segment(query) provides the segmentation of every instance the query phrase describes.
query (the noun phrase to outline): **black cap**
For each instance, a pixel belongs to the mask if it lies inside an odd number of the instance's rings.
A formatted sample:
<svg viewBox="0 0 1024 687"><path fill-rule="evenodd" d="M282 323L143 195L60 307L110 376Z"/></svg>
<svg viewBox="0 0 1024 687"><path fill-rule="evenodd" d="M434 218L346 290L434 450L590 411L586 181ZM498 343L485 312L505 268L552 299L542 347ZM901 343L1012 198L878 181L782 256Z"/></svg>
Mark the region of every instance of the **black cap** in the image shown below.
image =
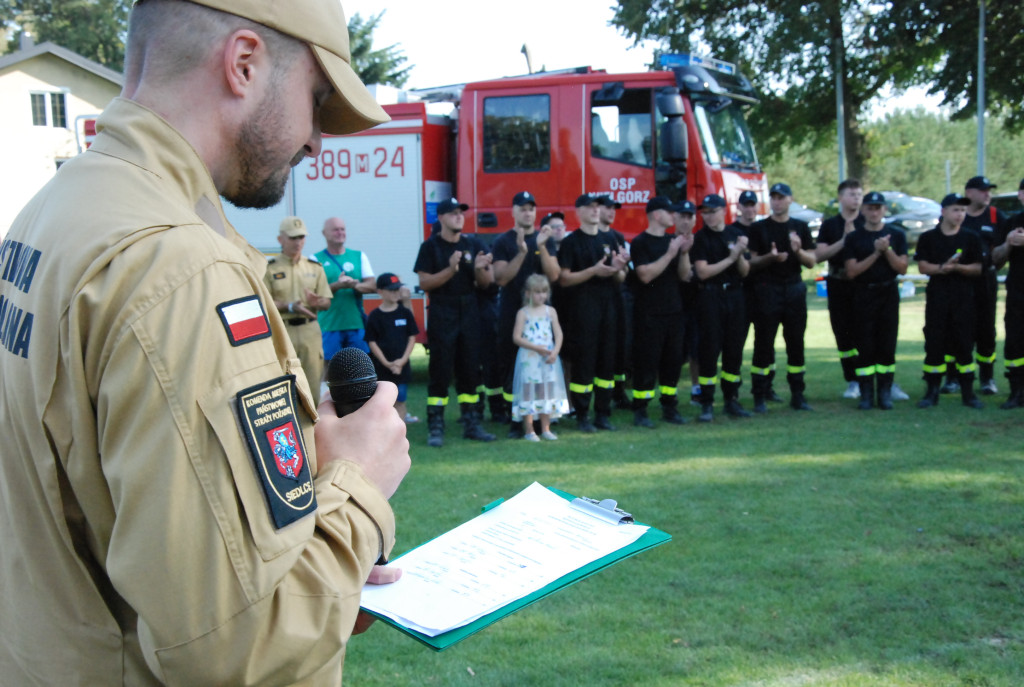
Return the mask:
<svg viewBox="0 0 1024 687"><path fill-rule="evenodd" d="M398 290L404 285L398 276L392 273L383 273L376 278L376 287L381 290Z"/></svg>
<svg viewBox="0 0 1024 687"><path fill-rule="evenodd" d="M615 201L611 196L607 195L603 195L598 198L604 206L615 209L620 209L623 205L620 203Z"/></svg>
<svg viewBox="0 0 1024 687"><path fill-rule="evenodd" d="M683 200L672 205L670 209L674 212L681 214L685 214L696 215L696 207L693 202L687 200Z"/></svg>
<svg viewBox="0 0 1024 687"><path fill-rule="evenodd" d="M451 213L456 209L460 209L464 212L470 209L467 204L461 203L455 198L449 198L439 203L437 209L437 214L440 215Z"/></svg>
<svg viewBox="0 0 1024 687"><path fill-rule="evenodd" d="M671 210L672 204L668 198L661 196L654 196L646 203L645 210L646 213L651 213L660 210Z"/></svg>
<svg viewBox="0 0 1024 687"><path fill-rule="evenodd" d="M593 194L585 193L578 197L575 202L575 207L577 208L589 205L593 203L597 203L604 204L600 197Z"/></svg>
<svg viewBox="0 0 1024 687"><path fill-rule="evenodd" d="M965 185L965 189L989 190L989 189L998 187L985 176L975 176L968 180Z"/></svg>
<svg viewBox="0 0 1024 687"><path fill-rule="evenodd" d="M512 204L514 206L520 206L528 204L532 204L536 206L536 202L534 196L528 191L523 191L516 194L513 199Z"/></svg>
<svg viewBox="0 0 1024 687"><path fill-rule="evenodd" d="M777 183L772 185L769 192L771 196L772 195L792 196L792 191L788 184L782 183Z"/></svg>
<svg viewBox="0 0 1024 687"><path fill-rule="evenodd" d="M742 192L739 197L738 202L739 205L752 205L757 204L758 200L757 194L752 191L748 190Z"/></svg>
<svg viewBox="0 0 1024 687"><path fill-rule="evenodd" d="M705 196L701 202L700 209L708 208L710 209L725 208L726 206L726 201L720 195L714 194L710 194Z"/></svg>
<svg viewBox="0 0 1024 687"><path fill-rule="evenodd" d="M548 214L543 217L540 223L541 228L542 227L548 224L550 220L556 218L560 219L564 221L565 217L563 213L557 211Z"/></svg>
<svg viewBox="0 0 1024 687"><path fill-rule="evenodd" d="M885 200L884 195L876 191L872 191L865 195L862 202L863 205L885 205Z"/></svg>
<svg viewBox="0 0 1024 687"><path fill-rule="evenodd" d="M955 193L951 193L944 197L941 202L941 207L944 208L955 205L970 206L970 200L965 197Z"/></svg>

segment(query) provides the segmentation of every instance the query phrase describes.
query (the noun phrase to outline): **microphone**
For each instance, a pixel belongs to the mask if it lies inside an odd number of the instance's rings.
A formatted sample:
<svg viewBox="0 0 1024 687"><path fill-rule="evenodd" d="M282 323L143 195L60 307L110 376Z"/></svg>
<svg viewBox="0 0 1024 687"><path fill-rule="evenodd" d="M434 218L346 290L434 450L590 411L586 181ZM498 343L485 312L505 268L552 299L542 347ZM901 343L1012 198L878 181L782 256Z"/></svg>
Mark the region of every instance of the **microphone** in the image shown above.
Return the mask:
<svg viewBox="0 0 1024 687"><path fill-rule="evenodd" d="M343 417L359 409L376 392L377 378L371 358L360 349L352 347L340 349L330 360L327 372L327 381L336 411L337 417Z"/></svg>

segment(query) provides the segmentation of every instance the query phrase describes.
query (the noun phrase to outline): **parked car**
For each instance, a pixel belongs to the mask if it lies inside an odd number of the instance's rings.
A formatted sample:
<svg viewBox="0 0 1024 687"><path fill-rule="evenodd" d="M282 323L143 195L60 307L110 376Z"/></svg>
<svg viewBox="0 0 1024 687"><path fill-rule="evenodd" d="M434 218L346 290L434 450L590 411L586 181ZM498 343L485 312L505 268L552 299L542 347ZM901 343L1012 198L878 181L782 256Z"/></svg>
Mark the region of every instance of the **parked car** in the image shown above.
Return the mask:
<svg viewBox="0 0 1024 687"><path fill-rule="evenodd" d="M909 247L916 245L918 237L923 233L938 225L941 214L941 205L933 200L896 191L881 191L886 200L887 211L885 221L905 231Z"/></svg>
<svg viewBox="0 0 1024 687"><path fill-rule="evenodd" d="M795 219L807 222L812 236L817 236L818 231L822 223L823 213L814 210L794 201L791 204L789 210L789 216Z"/></svg>
<svg viewBox="0 0 1024 687"><path fill-rule="evenodd" d="M1008 215L1019 213L1023 208L1016 191L1009 193L1003 193L991 196L991 204Z"/></svg>

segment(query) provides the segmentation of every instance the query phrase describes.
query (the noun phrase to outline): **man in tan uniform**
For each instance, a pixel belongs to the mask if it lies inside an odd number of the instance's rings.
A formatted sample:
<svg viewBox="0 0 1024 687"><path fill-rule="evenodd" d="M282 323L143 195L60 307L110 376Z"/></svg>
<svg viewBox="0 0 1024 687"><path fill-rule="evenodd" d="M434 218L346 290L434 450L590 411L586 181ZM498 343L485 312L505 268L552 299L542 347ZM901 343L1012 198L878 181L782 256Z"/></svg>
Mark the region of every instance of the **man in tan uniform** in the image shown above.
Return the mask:
<svg viewBox="0 0 1024 687"><path fill-rule="evenodd" d="M103 113L92 149L68 163L21 213L0 248L0 520L0 682L12 685L340 685L345 648L357 620L360 591L368 577L387 582L387 569L373 567L394 545L394 518L387 501L410 466L404 424L393 410L397 389L385 382L361 409L339 420L325 401L318 418L308 383L263 281L267 261L226 223L218 193L240 206L268 206L281 197L290 166L319 153L322 131L342 135L387 119L351 71L345 19L337 0L309 0L280 9L275 0L142 0L131 12L124 92Z"/></svg>
<svg viewBox="0 0 1024 687"><path fill-rule="evenodd" d="M271 293L275 307L282 316L290 339L302 364L315 404L319 406L320 394L320 385L324 364L324 356L321 332L318 325L316 313L330 308L332 294L324 269L315 259L303 256L302 251L307 233L305 223L299 217L286 217L281 221L278 240L282 247L282 253L271 257L264 278L266 284Z"/></svg>

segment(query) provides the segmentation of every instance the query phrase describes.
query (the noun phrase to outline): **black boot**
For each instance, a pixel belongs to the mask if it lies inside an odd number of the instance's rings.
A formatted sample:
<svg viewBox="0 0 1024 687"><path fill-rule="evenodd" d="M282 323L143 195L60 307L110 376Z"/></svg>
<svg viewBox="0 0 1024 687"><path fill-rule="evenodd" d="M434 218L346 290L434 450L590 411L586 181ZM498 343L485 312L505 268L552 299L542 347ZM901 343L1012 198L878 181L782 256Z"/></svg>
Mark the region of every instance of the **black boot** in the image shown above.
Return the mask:
<svg viewBox="0 0 1024 687"><path fill-rule="evenodd" d="M917 408L929 408L937 405L939 401L940 390L942 375L933 373L927 373L924 377L927 385L926 394L917 404Z"/></svg>
<svg viewBox="0 0 1024 687"><path fill-rule="evenodd" d="M984 404L976 396L974 390L974 373L961 373L959 382L960 386L962 401L962 405L975 409L980 409L984 408Z"/></svg>
<svg viewBox="0 0 1024 687"><path fill-rule="evenodd" d="M860 399L858 406L858 410L871 410L874 406L873 402L874 396L874 385L875 380L873 375L858 377L858 383L860 391Z"/></svg>
<svg viewBox="0 0 1024 687"><path fill-rule="evenodd" d="M634 409L634 426L642 427L650 429L655 428L655 425L648 415L646 407Z"/></svg>
<svg viewBox="0 0 1024 687"><path fill-rule="evenodd" d="M676 405L662 405L662 419L669 424L681 425L686 423L688 421L679 412Z"/></svg>
<svg viewBox="0 0 1024 687"><path fill-rule="evenodd" d="M698 421L703 422L711 422L713 419L713 405L710 403L702 403L701 408L701 412L698 417Z"/></svg>
<svg viewBox="0 0 1024 687"><path fill-rule="evenodd" d="M445 406L428 406L427 411L428 437L427 444L432 447L442 447L444 443L444 418Z"/></svg>
<svg viewBox="0 0 1024 687"><path fill-rule="evenodd" d="M877 395L878 407L883 410L893 410L892 389L892 382L879 380Z"/></svg>
<svg viewBox="0 0 1024 687"><path fill-rule="evenodd" d="M596 413L593 425L596 429L608 431L617 431L617 429L610 421L610 417L608 414Z"/></svg>
<svg viewBox="0 0 1024 687"><path fill-rule="evenodd" d="M747 418L751 417L751 413L745 410L739 402L737 398L727 398L725 400L724 411L728 416L736 418Z"/></svg>
<svg viewBox="0 0 1024 687"><path fill-rule="evenodd" d="M778 403L782 403L784 399L775 392L773 383L777 372L774 369L769 372L767 382L767 388L765 392L765 397L767 401Z"/></svg>
<svg viewBox="0 0 1024 687"><path fill-rule="evenodd" d="M1024 377L1016 376L1008 377L1010 388L1010 394L1008 398L1004 403L1000 405L1000 408L1006 410L1024 407Z"/></svg>
<svg viewBox="0 0 1024 687"><path fill-rule="evenodd" d="M501 394L495 394L488 397L488 403L492 422L503 424L507 424L511 421L510 404Z"/></svg>
<svg viewBox="0 0 1024 687"><path fill-rule="evenodd" d="M978 372L979 392L983 395L994 395L998 392L998 388L995 383L993 378L994 372L994 363L988 362L980 362L978 365L979 374Z"/></svg>
<svg viewBox="0 0 1024 687"><path fill-rule="evenodd" d="M481 415L474 404L462 404L463 430L463 438L473 440L488 442L496 440L495 435L488 432L481 427Z"/></svg>
<svg viewBox="0 0 1024 687"><path fill-rule="evenodd" d="M767 412L767 409L765 401L765 396L756 394L753 397L754 401L753 410L754 413L763 414Z"/></svg>

